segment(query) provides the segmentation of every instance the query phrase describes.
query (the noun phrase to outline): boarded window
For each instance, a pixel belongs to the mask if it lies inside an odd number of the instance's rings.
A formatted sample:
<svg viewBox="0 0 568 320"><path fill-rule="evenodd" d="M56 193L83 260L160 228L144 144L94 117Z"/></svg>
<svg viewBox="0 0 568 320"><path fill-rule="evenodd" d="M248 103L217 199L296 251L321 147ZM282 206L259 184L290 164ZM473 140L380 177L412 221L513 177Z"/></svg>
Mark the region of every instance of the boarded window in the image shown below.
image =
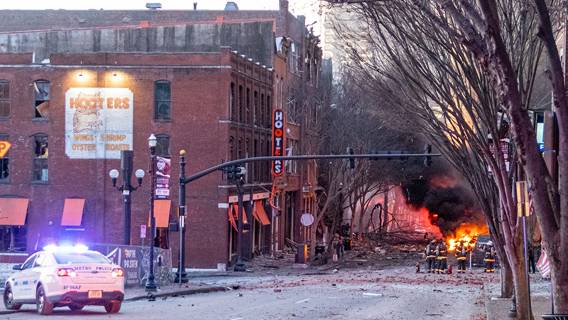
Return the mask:
<svg viewBox="0 0 568 320"><path fill-rule="evenodd" d="M170 155L170 138L168 135L162 134L158 134L160 135L156 135L157 142L156 149L156 155L160 156L165 157Z"/></svg>
<svg viewBox="0 0 568 320"><path fill-rule="evenodd" d="M35 99L34 108L34 118L47 118L49 113L50 88L50 82L46 80L36 80L33 85L34 89L34 95Z"/></svg>
<svg viewBox="0 0 568 320"><path fill-rule="evenodd" d="M32 180L36 182L48 182L48 136L44 134L37 134L33 136L34 155L33 162L32 176Z"/></svg>
<svg viewBox="0 0 568 320"><path fill-rule="evenodd" d="M0 80L0 117L8 117L10 113L10 102L9 81L5 80Z"/></svg>
<svg viewBox="0 0 568 320"><path fill-rule="evenodd" d="M0 182L4 182L8 181L10 173L9 168L9 151L4 157L0 159ZM0 134L0 141L9 141L9 138L7 134Z"/></svg>
<svg viewBox="0 0 568 320"><path fill-rule="evenodd" d="M169 81L161 80L155 82L155 120L171 120L171 86Z"/></svg>

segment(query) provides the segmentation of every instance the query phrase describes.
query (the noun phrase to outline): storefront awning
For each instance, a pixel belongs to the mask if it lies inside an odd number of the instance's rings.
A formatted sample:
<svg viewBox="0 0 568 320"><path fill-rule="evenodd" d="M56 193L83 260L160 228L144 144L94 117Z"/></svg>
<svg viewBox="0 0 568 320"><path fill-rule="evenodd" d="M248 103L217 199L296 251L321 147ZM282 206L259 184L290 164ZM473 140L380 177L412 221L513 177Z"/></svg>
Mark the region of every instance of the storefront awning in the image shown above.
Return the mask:
<svg viewBox="0 0 568 320"><path fill-rule="evenodd" d="M234 203L232 207L233 207L233 212L235 221L238 221L238 204ZM243 217L243 223L246 224L248 223L247 214L245 209L243 206L243 213L242 211Z"/></svg>
<svg viewBox="0 0 568 320"><path fill-rule="evenodd" d="M236 220L234 211L234 207L232 204L228 209L228 218L231 225L235 230L238 230L236 223Z"/></svg>
<svg viewBox="0 0 568 320"><path fill-rule="evenodd" d="M29 199L23 198L0 198L0 225L23 226L25 223L29 201Z"/></svg>
<svg viewBox="0 0 568 320"><path fill-rule="evenodd" d="M161 228L167 228L169 224L169 218L171 206L171 200L154 200L154 214L156 221L156 227Z"/></svg>
<svg viewBox="0 0 568 320"><path fill-rule="evenodd" d="M254 210L253 212L254 216L257 220L259 222L263 225L270 225L270 220L263 206L261 201L255 201L254 206Z"/></svg>
<svg viewBox="0 0 568 320"><path fill-rule="evenodd" d="M61 220L61 226L81 226L82 221L82 217L84 209L85 199L65 199L63 212Z"/></svg>

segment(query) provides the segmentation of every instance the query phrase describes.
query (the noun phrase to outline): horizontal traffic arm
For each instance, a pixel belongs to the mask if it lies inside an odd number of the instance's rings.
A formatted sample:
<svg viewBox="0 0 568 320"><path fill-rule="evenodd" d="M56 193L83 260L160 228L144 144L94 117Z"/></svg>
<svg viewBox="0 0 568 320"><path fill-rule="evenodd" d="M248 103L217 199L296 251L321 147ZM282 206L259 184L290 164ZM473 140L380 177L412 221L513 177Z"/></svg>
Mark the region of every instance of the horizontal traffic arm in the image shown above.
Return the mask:
<svg viewBox="0 0 568 320"><path fill-rule="evenodd" d="M185 184L195 181L209 174L227 167L253 162L265 161L284 160L300 161L301 160L327 159L331 160L344 159L379 159L383 160L391 158L405 158L428 157L438 157L442 155L436 153L414 154L393 154L381 153L379 154L348 154L326 155L306 155L284 156L266 156L246 158L228 161L217 165L196 173L190 176L180 179L180 183Z"/></svg>

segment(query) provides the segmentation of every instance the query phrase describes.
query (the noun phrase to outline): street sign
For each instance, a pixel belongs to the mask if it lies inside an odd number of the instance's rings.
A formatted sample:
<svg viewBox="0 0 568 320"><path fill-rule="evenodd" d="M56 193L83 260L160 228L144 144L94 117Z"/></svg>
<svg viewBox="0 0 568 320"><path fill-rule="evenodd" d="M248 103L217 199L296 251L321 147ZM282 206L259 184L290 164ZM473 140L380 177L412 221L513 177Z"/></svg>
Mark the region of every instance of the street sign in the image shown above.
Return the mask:
<svg viewBox="0 0 568 320"><path fill-rule="evenodd" d="M525 216L529 216L530 212L530 205L528 191L527 182L525 181L517 181L516 184L517 206L517 212L519 217Z"/></svg>
<svg viewBox="0 0 568 320"><path fill-rule="evenodd" d="M142 239L146 238L146 236L147 226L145 224L141 224L143 225L140 225L140 238Z"/></svg>
<svg viewBox="0 0 568 320"><path fill-rule="evenodd" d="M11 146L11 144L7 141L0 141L0 158L3 158L9 150Z"/></svg>
<svg viewBox="0 0 568 320"><path fill-rule="evenodd" d="M314 222L314 216L310 213L303 213L301 217L301 221L300 221L303 226L307 227L313 224Z"/></svg>

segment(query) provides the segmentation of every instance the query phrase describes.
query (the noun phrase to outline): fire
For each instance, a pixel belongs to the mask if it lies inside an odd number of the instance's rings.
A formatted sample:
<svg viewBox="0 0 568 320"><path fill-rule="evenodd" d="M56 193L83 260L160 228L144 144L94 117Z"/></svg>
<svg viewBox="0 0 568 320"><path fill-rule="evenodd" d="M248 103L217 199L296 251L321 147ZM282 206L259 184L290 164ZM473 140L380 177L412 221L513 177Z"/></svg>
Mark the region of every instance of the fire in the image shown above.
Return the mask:
<svg viewBox="0 0 568 320"><path fill-rule="evenodd" d="M456 229L451 237L447 237L446 241L449 251L454 251L461 241L464 241L465 245L468 250L472 250L475 246L477 239L479 235L488 233L488 227L485 225L481 226L468 223L463 223Z"/></svg>

